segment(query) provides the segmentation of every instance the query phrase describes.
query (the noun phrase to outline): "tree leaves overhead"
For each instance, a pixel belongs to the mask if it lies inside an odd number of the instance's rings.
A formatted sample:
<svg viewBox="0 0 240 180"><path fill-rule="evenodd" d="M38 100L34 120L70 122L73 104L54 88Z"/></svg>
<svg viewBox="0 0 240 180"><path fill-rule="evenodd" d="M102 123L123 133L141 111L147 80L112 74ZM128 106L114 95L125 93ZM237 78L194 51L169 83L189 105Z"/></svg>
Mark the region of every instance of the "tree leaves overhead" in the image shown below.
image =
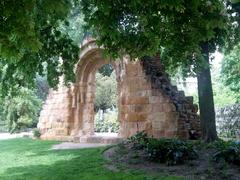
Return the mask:
<svg viewBox="0 0 240 180"><path fill-rule="evenodd" d="M231 5L219 0L198 0L192 1L182 0L166 1L162 0L156 1L146 1L140 0L128 1L124 0L112 1L105 0L101 1L93 0L81 0L82 10L85 15L85 20L87 24L87 28L91 28L97 38L99 44L104 46L109 54L116 57L126 53L131 55L133 58L137 57L141 57L145 55L154 55L161 50L164 64L171 69L175 69L178 67L184 67L186 72L192 71L196 72L198 67L204 65L202 61L202 49L201 44L207 42L209 47L210 52L214 52L217 48L223 47L232 28L231 15L227 13L227 6Z"/></svg>
<svg viewBox="0 0 240 180"><path fill-rule="evenodd" d="M14 85L21 86L31 86L36 75L37 74L46 74L49 82L50 86L56 86L58 83L58 77L64 74L66 82L74 80L73 70L74 66L78 59L78 52L79 48L73 43L73 41L66 32L61 31L59 27L64 21L67 26L67 17L73 5L73 1L63 0L54 1L50 0L4 0L0 2L0 17L1 21L0 34L0 63L3 68L0 73L1 80L5 92L9 91ZM59 59L60 55L64 61L60 64Z"/></svg>

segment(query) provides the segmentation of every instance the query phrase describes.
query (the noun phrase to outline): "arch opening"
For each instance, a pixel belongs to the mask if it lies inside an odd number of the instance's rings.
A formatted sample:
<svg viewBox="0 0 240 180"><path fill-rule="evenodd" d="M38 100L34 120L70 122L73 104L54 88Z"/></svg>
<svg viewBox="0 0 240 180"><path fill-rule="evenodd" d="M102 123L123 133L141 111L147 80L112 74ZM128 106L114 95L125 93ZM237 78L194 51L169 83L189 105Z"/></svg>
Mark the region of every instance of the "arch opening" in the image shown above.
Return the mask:
<svg viewBox="0 0 240 180"><path fill-rule="evenodd" d="M112 64L106 64L102 66L96 71L95 78L95 88L94 107L94 111L95 115L94 120L94 131L95 135L108 136L117 136L119 130L118 109L118 93L116 77L116 73Z"/></svg>

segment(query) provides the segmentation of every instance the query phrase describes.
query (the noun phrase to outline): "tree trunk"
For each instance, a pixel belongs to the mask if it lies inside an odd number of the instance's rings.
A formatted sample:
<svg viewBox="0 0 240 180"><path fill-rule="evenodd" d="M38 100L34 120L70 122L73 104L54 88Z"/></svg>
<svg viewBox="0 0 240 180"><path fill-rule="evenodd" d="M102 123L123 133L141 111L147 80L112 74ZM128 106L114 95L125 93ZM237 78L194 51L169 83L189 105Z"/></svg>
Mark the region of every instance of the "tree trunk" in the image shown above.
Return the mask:
<svg viewBox="0 0 240 180"><path fill-rule="evenodd" d="M215 118L215 113L213 96L213 92L212 87L210 70L209 55L208 45L206 42L202 47L202 52L204 56L204 61L206 65L205 66L201 68L197 75L198 85L199 106L200 112L200 116L202 135L202 139L206 142L211 142L217 139L216 127Z"/></svg>

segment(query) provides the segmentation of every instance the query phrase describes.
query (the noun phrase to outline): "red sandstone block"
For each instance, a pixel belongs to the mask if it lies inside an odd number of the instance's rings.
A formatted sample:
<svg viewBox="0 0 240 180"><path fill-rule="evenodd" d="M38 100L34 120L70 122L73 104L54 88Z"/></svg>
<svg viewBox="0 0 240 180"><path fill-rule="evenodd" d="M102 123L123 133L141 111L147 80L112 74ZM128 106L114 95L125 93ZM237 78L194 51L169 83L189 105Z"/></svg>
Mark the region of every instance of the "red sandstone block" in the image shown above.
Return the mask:
<svg viewBox="0 0 240 180"><path fill-rule="evenodd" d="M138 114L136 113L130 114L131 113L127 114L126 119L126 121L131 122L142 121L146 121L147 119L147 114Z"/></svg>
<svg viewBox="0 0 240 180"><path fill-rule="evenodd" d="M164 103L163 106L163 111L165 112L169 112L176 111L176 108L174 104L170 103Z"/></svg>
<svg viewBox="0 0 240 180"><path fill-rule="evenodd" d="M178 137L184 139L188 139L189 137L188 131L184 130L182 130L178 132Z"/></svg>
<svg viewBox="0 0 240 180"><path fill-rule="evenodd" d="M163 105L160 103L156 104L153 104L152 107L152 113L158 112L162 112L163 110Z"/></svg>
<svg viewBox="0 0 240 180"><path fill-rule="evenodd" d="M151 106L148 104L139 104L141 105L136 105L133 107L134 111L135 112L140 113L144 113L142 112L146 113L150 113L151 111Z"/></svg>
<svg viewBox="0 0 240 180"><path fill-rule="evenodd" d="M174 122L177 122L179 117L179 113L177 112L168 112L167 114L166 112L166 117L167 121L172 122L170 123Z"/></svg>
<svg viewBox="0 0 240 180"><path fill-rule="evenodd" d="M177 131L166 130L165 132L165 136L168 137L173 137L177 136Z"/></svg>
<svg viewBox="0 0 240 180"><path fill-rule="evenodd" d="M126 65L126 75L129 76L137 76L138 74L138 69L137 64L129 63L127 64Z"/></svg>
<svg viewBox="0 0 240 180"><path fill-rule="evenodd" d="M159 103L163 101L163 98L160 96L151 96L149 97L149 101L151 104L158 103Z"/></svg>
<svg viewBox="0 0 240 180"><path fill-rule="evenodd" d="M126 97L125 96L121 98L121 103L122 105L126 105Z"/></svg>
<svg viewBox="0 0 240 180"><path fill-rule="evenodd" d="M153 129L152 134L154 138L158 138L165 137L165 130L154 130Z"/></svg>
<svg viewBox="0 0 240 180"><path fill-rule="evenodd" d="M127 103L130 104L148 104L149 102L149 98L147 97L130 97L127 99Z"/></svg>

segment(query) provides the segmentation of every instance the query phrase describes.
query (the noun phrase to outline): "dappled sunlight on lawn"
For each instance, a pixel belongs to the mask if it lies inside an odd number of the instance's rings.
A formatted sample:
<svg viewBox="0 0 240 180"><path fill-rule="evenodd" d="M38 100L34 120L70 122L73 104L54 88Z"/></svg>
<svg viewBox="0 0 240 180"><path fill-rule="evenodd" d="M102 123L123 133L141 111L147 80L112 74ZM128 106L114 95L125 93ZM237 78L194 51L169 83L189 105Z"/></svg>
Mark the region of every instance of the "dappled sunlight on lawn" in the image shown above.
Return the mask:
<svg viewBox="0 0 240 180"><path fill-rule="evenodd" d="M105 147L95 148L82 149L68 150L50 150L53 145L60 143L55 141L47 141L33 140L25 138L17 138L19 139L4 140L0 142L0 179L7 179L11 180L18 179L55 179L59 180L64 179L87 179L91 180L94 179L99 180L131 179L137 179L135 180L144 179L180 179L175 177L163 176L155 176L139 171L130 171L122 167L119 171L113 172L104 167L108 162L102 158L102 153Z"/></svg>

